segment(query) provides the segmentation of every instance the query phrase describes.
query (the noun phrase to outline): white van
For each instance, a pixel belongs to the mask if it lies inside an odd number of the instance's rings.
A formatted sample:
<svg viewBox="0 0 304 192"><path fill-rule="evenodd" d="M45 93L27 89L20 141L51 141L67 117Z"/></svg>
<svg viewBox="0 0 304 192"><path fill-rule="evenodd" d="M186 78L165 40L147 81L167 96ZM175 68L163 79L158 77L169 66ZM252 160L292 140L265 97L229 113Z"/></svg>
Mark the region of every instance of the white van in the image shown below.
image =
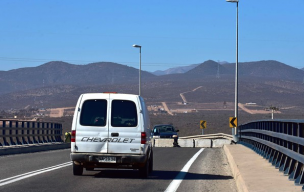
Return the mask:
<svg viewBox="0 0 304 192"><path fill-rule="evenodd" d="M75 110L72 126L71 137L71 152L70 157L73 162L73 175L83 175L83 167L87 170L94 170L94 168L108 168L139 169L140 177L147 177L149 173L153 171L153 154L150 136L151 132L148 112L143 98L138 95L110 93L88 93L80 95Z"/></svg>

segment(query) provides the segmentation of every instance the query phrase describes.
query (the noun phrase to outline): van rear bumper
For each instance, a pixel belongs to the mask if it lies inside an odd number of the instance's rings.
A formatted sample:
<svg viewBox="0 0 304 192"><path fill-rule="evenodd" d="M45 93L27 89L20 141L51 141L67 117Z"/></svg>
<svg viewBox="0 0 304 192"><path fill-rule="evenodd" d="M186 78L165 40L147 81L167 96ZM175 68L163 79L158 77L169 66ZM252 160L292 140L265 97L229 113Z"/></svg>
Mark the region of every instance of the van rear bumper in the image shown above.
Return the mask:
<svg viewBox="0 0 304 192"><path fill-rule="evenodd" d="M125 154L108 154L88 153L71 153L70 155L70 159L79 163L85 163L83 164L90 163L107 164L109 163L100 163L100 161L99 161L101 157L116 157L116 164L128 164L132 165L141 164L145 163L147 161L148 157L147 155L143 155Z"/></svg>

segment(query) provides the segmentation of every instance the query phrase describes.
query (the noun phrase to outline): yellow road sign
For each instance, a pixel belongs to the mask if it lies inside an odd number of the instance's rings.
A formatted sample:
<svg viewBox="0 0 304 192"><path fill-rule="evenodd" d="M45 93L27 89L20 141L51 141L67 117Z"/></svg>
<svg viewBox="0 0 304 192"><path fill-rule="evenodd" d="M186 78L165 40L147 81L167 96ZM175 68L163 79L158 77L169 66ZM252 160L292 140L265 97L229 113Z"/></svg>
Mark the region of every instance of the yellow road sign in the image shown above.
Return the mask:
<svg viewBox="0 0 304 192"><path fill-rule="evenodd" d="M232 128L237 127L237 118L235 117L230 117L229 120L229 126Z"/></svg>
<svg viewBox="0 0 304 192"><path fill-rule="evenodd" d="M206 128L206 124L207 122L203 120L201 120L200 123L200 129L205 129Z"/></svg>

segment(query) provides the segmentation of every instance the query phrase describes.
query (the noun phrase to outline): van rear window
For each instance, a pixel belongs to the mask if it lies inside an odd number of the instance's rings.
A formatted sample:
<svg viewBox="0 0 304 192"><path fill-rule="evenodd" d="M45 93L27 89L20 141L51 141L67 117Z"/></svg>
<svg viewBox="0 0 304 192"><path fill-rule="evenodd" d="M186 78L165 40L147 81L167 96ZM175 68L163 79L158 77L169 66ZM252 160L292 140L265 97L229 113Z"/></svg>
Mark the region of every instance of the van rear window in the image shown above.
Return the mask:
<svg viewBox="0 0 304 192"><path fill-rule="evenodd" d="M136 105L133 101L123 100L113 100L112 103L111 122L111 126L114 127L136 127L138 123L137 112Z"/></svg>
<svg viewBox="0 0 304 192"><path fill-rule="evenodd" d="M107 100L86 100L83 104L80 117L80 124L84 126L104 126L106 125L107 113Z"/></svg>

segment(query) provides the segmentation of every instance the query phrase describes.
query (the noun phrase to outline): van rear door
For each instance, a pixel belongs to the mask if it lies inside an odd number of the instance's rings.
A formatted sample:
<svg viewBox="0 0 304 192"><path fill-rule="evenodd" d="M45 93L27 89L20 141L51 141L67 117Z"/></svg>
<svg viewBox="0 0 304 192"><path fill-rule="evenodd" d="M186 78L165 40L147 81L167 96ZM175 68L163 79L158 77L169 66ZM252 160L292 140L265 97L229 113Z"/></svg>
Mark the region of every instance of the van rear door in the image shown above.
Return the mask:
<svg viewBox="0 0 304 192"><path fill-rule="evenodd" d="M109 102L111 105L109 113L110 117L109 118L109 132L108 153L131 153L138 154L142 153L141 150L141 132L142 122L141 107L139 104L138 96L134 95L120 94L110 94L110 98Z"/></svg>
<svg viewBox="0 0 304 192"><path fill-rule="evenodd" d="M75 131L76 129L76 138L75 143L77 152L87 152L106 153L108 152L108 148L107 144L108 140L108 128L109 123L108 119L109 109L109 94L95 93L97 94L84 94L79 103L77 116L77 121Z"/></svg>

